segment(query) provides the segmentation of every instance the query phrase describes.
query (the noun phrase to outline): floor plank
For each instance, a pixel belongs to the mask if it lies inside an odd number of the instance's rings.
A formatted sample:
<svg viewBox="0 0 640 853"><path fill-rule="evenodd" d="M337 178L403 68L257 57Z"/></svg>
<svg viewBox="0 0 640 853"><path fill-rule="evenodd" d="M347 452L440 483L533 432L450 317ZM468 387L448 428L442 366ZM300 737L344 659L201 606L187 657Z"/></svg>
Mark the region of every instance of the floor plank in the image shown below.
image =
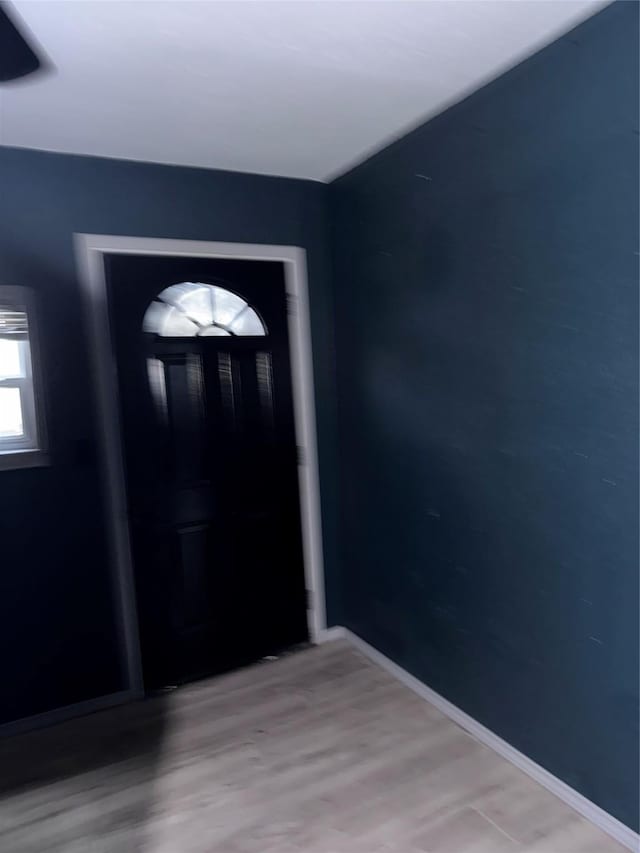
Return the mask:
<svg viewBox="0 0 640 853"><path fill-rule="evenodd" d="M615 853L624 849L554 797L343 642L337 642L186 687L160 698L118 708L0 742L0 850L17 853L328 853Z"/></svg>

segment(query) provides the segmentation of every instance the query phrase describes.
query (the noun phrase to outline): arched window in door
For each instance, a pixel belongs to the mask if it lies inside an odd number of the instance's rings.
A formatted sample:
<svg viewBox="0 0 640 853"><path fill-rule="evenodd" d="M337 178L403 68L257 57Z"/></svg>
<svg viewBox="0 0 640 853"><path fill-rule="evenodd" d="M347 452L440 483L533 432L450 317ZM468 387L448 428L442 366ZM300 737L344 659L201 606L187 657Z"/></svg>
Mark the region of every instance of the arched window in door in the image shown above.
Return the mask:
<svg viewBox="0 0 640 853"><path fill-rule="evenodd" d="M220 286L197 282L182 282L164 289L147 308L143 320L143 331L163 337L232 336L266 336L266 327L256 311L242 297Z"/></svg>

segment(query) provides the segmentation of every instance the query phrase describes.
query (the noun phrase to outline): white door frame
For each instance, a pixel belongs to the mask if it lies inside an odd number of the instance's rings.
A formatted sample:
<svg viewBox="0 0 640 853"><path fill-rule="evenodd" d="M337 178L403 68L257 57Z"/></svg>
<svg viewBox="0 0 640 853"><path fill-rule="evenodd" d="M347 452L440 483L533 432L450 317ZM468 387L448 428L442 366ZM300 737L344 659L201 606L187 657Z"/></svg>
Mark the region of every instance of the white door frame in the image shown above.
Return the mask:
<svg viewBox="0 0 640 853"><path fill-rule="evenodd" d="M76 256L87 319L101 448L101 465L106 503L106 519L124 665L128 676L128 689L131 695L141 695L143 686L132 559L131 555L115 360L111 337L103 256L114 253L276 261L283 263L288 307L288 326L296 441L299 448L298 469L305 580L308 592L307 619L311 642L319 642L326 628L326 620L314 390L305 249L291 246L196 241L77 233L74 237Z"/></svg>

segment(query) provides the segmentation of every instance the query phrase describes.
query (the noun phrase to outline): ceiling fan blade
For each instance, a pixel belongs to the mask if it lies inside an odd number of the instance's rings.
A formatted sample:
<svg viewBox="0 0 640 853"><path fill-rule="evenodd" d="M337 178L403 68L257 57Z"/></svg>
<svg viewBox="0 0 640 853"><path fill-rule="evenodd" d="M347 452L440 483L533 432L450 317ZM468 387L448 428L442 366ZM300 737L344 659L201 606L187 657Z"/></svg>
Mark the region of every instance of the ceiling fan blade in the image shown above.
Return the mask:
<svg viewBox="0 0 640 853"><path fill-rule="evenodd" d="M5 82L23 77L41 68L41 61L12 19L15 15L10 16L7 11L6 3L0 3L0 82Z"/></svg>

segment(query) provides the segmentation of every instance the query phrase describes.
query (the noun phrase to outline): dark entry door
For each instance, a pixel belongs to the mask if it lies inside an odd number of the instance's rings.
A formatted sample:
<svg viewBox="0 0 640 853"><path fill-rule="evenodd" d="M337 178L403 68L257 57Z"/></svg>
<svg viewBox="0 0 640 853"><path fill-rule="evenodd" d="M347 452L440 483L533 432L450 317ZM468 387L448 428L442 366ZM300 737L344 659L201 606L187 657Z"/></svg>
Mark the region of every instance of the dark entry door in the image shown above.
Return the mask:
<svg viewBox="0 0 640 853"><path fill-rule="evenodd" d="M105 257L111 326L118 373L129 514L145 686L156 688L232 668L307 639L306 602L303 564L283 264L272 262L113 254Z"/></svg>

